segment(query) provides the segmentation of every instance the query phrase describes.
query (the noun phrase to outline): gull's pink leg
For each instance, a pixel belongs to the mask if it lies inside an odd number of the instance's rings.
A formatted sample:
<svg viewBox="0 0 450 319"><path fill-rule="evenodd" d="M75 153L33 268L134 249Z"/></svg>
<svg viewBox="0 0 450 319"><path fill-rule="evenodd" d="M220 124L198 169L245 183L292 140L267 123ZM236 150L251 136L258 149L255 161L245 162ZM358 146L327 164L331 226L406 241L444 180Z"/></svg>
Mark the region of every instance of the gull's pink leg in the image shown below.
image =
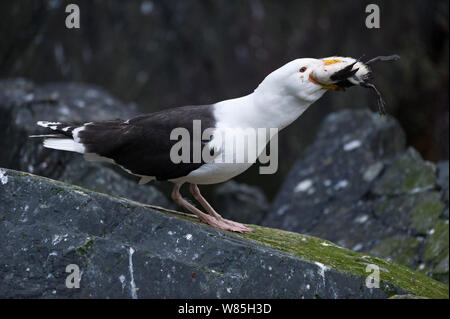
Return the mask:
<svg viewBox="0 0 450 319"><path fill-rule="evenodd" d="M199 189L197 185L195 184L190 184L190 189L191 193L194 197L209 214L217 220L234 227L238 229L240 229L235 231L244 232L251 232L252 230L248 228L243 224L229 220L228 220L224 218L214 210L214 209L206 200L201 194Z"/></svg>
<svg viewBox="0 0 450 319"><path fill-rule="evenodd" d="M242 228L231 225L226 223L221 220L219 220L214 217L204 213L188 202L182 197L179 191L181 185L175 184L171 195L172 199L178 203L178 204L197 216L199 220L214 227L225 230L239 232L243 232Z"/></svg>

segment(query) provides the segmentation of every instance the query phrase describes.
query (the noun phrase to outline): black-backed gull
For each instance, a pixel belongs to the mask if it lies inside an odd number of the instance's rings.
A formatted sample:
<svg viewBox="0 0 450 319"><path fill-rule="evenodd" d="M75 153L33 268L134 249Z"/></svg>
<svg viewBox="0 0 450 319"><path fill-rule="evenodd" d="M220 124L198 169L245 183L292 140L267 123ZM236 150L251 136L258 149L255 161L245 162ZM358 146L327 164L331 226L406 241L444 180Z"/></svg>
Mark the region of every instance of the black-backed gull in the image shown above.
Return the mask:
<svg viewBox="0 0 450 319"><path fill-rule="evenodd" d="M52 134L38 136L45 138L43 143L44 147L84 154L86 159L104 161L116 164L130 173L140 177L140 183L144 184L154 179L174 182L172 197L178 204L197 216L203 222L217 228L239 232L250 232L248 226L222 218L202 196L197 185L221 183L242 173L250 167L263 150L260 146L265 146L273 135L260 133L256 142L248 140L244 147L237 147L224 142L223 135L238 136L247 129L275 128L279 131L293 122L328 90L343 90L348 87L358 85L372 88L378 93L373 85L368 82L371 72L367 64L353 58L345 57L330 57L321 59L307 58L297 59L286 64L268 75L251 94L238 98L221 101L210 105L178 107L125 120L113 120L80 124L40 121L36 124L52 131ZM188 142L192 145L183 145L182 149L188 150L190 161L173 160L173 147L178 141L171 136L179 128L190 135ZM203 212L182 197L179 191L183 183L189 183L191 193L208 214ZM236 161L235 156L252 148L258 149L255 155L247 157L247 161ZM219 158L223 161L205 160L198 152L205 149L214 160ZM379 96L379 112L384 114L384 103ZM200 135L195 132L195 122L202 125ZM210 129L209 140L201 135L206 129ZM393 59L397 57L380 57L370 61Z"/></svg>

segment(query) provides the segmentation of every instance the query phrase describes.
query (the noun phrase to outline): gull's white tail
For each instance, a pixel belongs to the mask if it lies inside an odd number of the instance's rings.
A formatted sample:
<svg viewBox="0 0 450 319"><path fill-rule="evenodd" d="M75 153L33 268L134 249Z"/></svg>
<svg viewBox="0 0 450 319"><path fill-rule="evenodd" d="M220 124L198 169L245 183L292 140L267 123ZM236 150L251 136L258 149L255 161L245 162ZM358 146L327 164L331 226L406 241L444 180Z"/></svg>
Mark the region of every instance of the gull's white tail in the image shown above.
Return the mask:
<svg viewBox="0 0 450 319"><path fill-rule="evenodd" d="M85 150L85 147L81 144L74 141L75 140L60 138L46 138L43 142L44 147L58 150L62 150L81 153L83 154Z"/></svg>
<svg viewBox="0 0 450 319"><path fill-rule="evenodd" d="M81 143L78 142L78 133L84 126L79 127L57 122L38 121L37 125L54 131L58 134L33 135L29 137L38 137L45 138L43 142L43 147L59 150L81 153L81 154L85 153L85 146Z"/></svg>

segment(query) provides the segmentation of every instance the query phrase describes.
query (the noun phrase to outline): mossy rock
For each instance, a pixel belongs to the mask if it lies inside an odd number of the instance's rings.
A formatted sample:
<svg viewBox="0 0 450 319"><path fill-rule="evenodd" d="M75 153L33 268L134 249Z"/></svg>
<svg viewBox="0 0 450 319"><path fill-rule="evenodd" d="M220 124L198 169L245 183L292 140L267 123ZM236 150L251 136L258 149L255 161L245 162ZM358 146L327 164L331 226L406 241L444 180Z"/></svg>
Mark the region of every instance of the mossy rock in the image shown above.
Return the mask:
<svg viewBox="0 0 450 319"><path fill-rule="evenodd" d="M413 210L411 216L412 227L416 230L421 233L425 233L431 230L438 222L438 220L443 211L445 207L440 198L440 194L436 192L426 194L426 198L423 198L419 203Z"/></svg>
<svg viewBox="0 0 450 319"><path fill-rule="evenodd" d="M419 237L411 237L398 235L393 237L387 238L383 240L373 248L371 249L370 253L379 256L384 256L385 258L389 258L401 264L406 265L410 267L414 267L415 262L417 262L418 256L420 253L420 249L422 245L423 238Z"/></svg>
<svg viewBox="0 0 450 319"><path fill-rule="evenodd" d="M374 193L380 195L396 195L408 193L416 193L425 190L435 188L436 172L436 168L434 164L424 161L423 160L418 152L412 148L409 148L406 152L393 161L391 165L376 184L374 189Z"/></svg>
<svg viewBox="0 0 450 319"><path fill-rule="evenodd" d="M448 282L449 253L449 225L448 220L440 220L430 232L430 233L425 244L424 255L424 261L431 265L431 274L434 278L444 280Z"/></svg>
<svg viewBox="0 0 450 319"><path fill-rule="evenodd" d="M360 276L367 276L366 268L368 264L378 265L381 271L380 275L380 279L385 282L387 286L392 285L402 288L416 295L432 298L448 298L448 286L430 278L405 266L379 258L358 253L338 246L328 241L313 237L280 230L251 225L253 232L248 234L244 234L240 236L294 255L306 260L315 261L337 270Z"/></svg>
<svg viewBox="0 0 450 319"><path fill-rule="evenodd" d="M385 298L400 294L412 294L430 298L449 298L448 286L409 268L381 258L369 256L343 248L323 239L275 229L252 225L253 233L237 234L214 229L185 214L100 193L33 175L4 169L5 183L0 185L0 210L4 212L4 221L0 223L0 232L7 234L5 244L0 246L0 259L8 260L8 269L1 269L11 280L0 282L1 297L80 298L135 298L214 298ZM80 289L67 289L64 285L66 276L65 267L69 264L76 264L83 268L83 275ZM368 265L377 265L380 271L380 289L367 288ZM29 280L23 281L24 265L30 269ZM55 235L65 239L52 242ZM87 203L83 209L79 203Z"/></svg>

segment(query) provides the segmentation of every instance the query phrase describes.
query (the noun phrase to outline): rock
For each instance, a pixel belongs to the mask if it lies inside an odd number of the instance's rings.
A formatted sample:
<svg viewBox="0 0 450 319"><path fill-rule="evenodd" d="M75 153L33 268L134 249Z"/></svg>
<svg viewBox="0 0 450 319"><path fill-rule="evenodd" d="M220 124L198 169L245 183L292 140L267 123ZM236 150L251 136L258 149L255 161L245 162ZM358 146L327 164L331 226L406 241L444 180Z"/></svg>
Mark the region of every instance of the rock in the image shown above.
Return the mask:
<svg viewBox="0 0 450 319"><path fill-rule="evenodd" d="M437 164L438 172L438 177L437 179L438 183L442 189L444 195L444 199L448 205L449 199L449 161L442 161ZM448 211L447 213L447 219L448 217Z"/></svg>
<svg viewBox="0 0 450 319"><path fill-rule="evenodd" d="M386 298L396 295L412 294L430 298L448 298L448 287L422 274L381 258L364 255L342 248L323 239L256 226L253 233L240 235L211 228L186 215L91 191L86 189L26 173L5 169L0 169L0 232L4 237L0 250L0 298ZM366 288L366 268L369 263L379 266L381 280L379 288ZM79 288L66 288L66 279L74 277L78 266L80 276Z"/></svg>
<svg viewBox="0 0 450 319"><path fill-rule="evenodd" d="M85 161L80 154L50 150L42 147L41 139L30 139L29 135L44 133L43 129L36 126L37 120L83 122L119 118L128 118L137 114L136 106L132 104L125 104L119 101L103 90L95 86L75 83L56 83L37 86L32 82L20 79L0 80L0 148L9 151L0 153L0 166L25 171L75 184L108 194L125 197L146 203L171 207L164 195L153 186L145 186L137 185L136 178L131 182L123 177L134 178L127 173L122 176L99 164Z"/></svg>
<svg viewBox="0 0 450 319"><path fill-rule="evenodd" d="M329 115L322 125L316 141L297 162L275 199L264 225L321 237L353 250L388 258L418 270L444 282L448 283L448 205L444 202L437 186L436 173L446 172L440 168L437 172L435 165L422 160L418 152L411 148L405 150L403 133L399 125L391 118L384 119L366 112L344 111Z"/></svg>
<svg viewBox="0 0 450 319"><path fill-rule="evenodd" d="M379 220L385 227L385 231L367 252L375 255L389 257L396 261L422 271L436 279L448 283L449 234L448 217L445 217L444 212L446 205L442 200L442 195L436 188L435 166L430 163L422 161L418 153L409 148L405 153L394 160L387 171L380 179L373 189L374 199L366 203L372 206L375 219Z"/></svg>
<svg viewBox="0 0 450 319"><path fill-rule="evenodd" d="M0 153L0 166L21 170L52 178L59 178L65 169L69 162L81 159L80 155L67 152L57 152L43 148L39 139L29 139L29 135L45 133L45 129L37 126L36 122L40 120L55 121L83 122L119 118L128 118L136 113L136 107L131 104L126 105L119 101L103 90L97 87L74 83L59 83L37 86L32 82L19 78L19 79L0 80L0 147L9 151Z"/></svg>
<svg viewBox="0 0 450 319"><path fill-rule="evenodd" d="M257 187L235 182L236 181L231 180L217 187L214 191L212 201L216 210L226 218L244 223L260 224L260 223L269 210L269 205L265 196L261 189Z"/></svg>
<svg viewBox="0 0 450 319"><path fill-rule="evenodd" d="M271 213L265 221L265 225L301 232L308 231L324 219L329 219L330 209L333 208L333 215L339 214L339 209L336 205L345 206L340 210L345 210L343 218L348 218L345 207L351 206L368 193L373 181L381 172L384 168L384 159L393 156L404 149L405 141L404 134L394 119L390 118L385 119L369 112L359 111L345 111L329 115L320 127L318 136L314 144L304 151L304 156L297 161L274 200ZM351 220L358 217L354 215Z"/></svg>
<svg viewBox="0 0 450 319"><path fill-rule="evenodd" d="M423 161L419 153L410 147L406 153L398 157L392 162L390 166L380 179L372 190L373 194L380 195L393 196L408 193L412 194L434 189L436 185L436 167L432 163Z"/></svg>
<svg viewBox="0 0 450 319"><path fill-rule="evenodd" d="M119 174L111 168L108 168L96 163L87 163L82 160L72 162L59 178L61 181L73 184L99 192L115 196L127 198L138 202L161 206L168 208L174 208L175 204L167 199L160 191L151 184L139 185L137 180L131 180L124 176L127 173Z"/></svg>

